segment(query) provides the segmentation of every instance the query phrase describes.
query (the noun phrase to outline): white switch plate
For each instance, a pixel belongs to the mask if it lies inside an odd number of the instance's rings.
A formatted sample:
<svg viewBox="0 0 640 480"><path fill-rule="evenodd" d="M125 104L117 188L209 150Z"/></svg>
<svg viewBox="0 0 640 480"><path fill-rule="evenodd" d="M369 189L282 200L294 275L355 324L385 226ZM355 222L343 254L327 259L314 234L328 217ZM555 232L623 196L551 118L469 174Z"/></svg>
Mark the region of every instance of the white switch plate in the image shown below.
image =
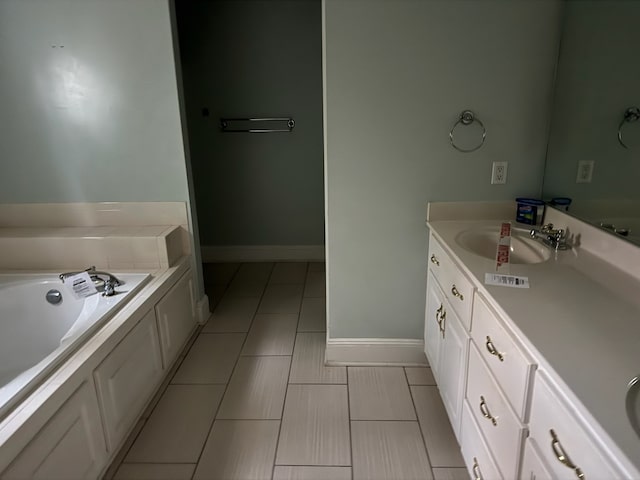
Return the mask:
<svg viewBox="0 0 640 480"><path fill-rule="evenodd" d="M591 183L593 174L594 166L595 162L591 160L583 160L578 162L578 166L576 179L576 183Z"/></svg>
<svg viewBox="0 0 640 480"><path fill-rule="evenodd" d="M507 170L508 162L504 161L498 161L492 163L492 169L491 184L506 184L507 178Z"/></svg>

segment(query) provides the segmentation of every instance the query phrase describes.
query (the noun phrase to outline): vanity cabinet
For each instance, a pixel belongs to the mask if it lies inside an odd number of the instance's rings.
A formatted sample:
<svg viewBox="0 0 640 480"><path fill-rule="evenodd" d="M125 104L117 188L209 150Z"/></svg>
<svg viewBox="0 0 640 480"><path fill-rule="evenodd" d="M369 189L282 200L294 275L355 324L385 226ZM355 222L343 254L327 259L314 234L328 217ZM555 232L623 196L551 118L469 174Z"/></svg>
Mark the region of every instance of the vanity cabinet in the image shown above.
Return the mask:
<svg viewBox="0 0 640 480"><path fill-rule="evenodd" d="M470 325L470 308L473 291L470 283L440 247L436 240L432 238L427 288L427 303L425 319L425 353L428 359L456 437L460 438L460 421L462 409L469 343L469 335L466 328ZM446 286L447 290L441 287L443 281ZM461 290L457 290L456 285L460 285Z"/></svg>
<svg viewBox="0 0 640 480"><path fill-rule="evenodd" d="M6 470L0 476L2 480L23 479L72 479L97 478L107 462L107 453L96 395L92 383L86 380L71 395L50 418Z"/></svg>
<svg viewBox="0 0 640 480"><path fill-rule="evenodd" d="M94 371L94 378L104 417L105 430L109 448L112 452L124 438L162 379L164 372L161 356L154 309L150 310L143 318Z"/></svg>
<svg viewBox="0 0 640 480"><path fill-rule="evenodd" d="M580 419L576 418L571 407L563 399L552 383L543 372L537 372L532 401L530 425L530 447L539 458L537 468L543 468L550 473L550 477L560 479L574 479L578 478L595 479L611 479L624 477L614 466L602 446L592 440L592 437ZM522 478L528 478L528 472L523 470Z"/></svg>

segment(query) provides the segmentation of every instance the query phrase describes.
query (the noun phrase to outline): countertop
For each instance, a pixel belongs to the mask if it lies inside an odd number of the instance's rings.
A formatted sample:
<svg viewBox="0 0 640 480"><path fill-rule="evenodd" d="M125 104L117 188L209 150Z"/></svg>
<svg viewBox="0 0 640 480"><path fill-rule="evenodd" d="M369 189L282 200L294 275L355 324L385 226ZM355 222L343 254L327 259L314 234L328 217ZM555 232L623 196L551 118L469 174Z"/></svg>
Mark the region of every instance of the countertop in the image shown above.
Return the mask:
<svg viewBox="0 0 640 480"><path fill-rule="evenodd" d="M484 285L485 273L495 272L495 260L487 259L465 249L456 242L455 237L463 230L495 226L498 232L500 220L468 221L437 221L427 222L431 231L499 313L509 318L514 331L521 341L540 362L539 367L560 379L586 409L578 408L576 413L583 418L598 437L608 437L618 448L612 446L611 453L619 458L631 477L640 478L640 440L629 423L625 408L625 397L629 381L640 373L640 282L592 254L579 248L554 253L548 261L536 264L510 265L510 274L528 276L531 288L522 289Z"/></svg>

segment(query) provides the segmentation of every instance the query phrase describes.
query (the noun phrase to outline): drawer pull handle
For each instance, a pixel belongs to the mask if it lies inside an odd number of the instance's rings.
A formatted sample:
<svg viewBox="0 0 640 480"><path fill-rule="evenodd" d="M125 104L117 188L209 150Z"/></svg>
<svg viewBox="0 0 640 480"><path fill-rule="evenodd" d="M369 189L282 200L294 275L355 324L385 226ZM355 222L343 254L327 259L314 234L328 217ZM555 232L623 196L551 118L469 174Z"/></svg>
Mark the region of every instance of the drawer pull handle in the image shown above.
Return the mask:
<svg viewBox="0 0 640 480"><path fill-rule="evenodd" d="M443 311L440 317L440 321L439 323L440 327L440 331L443 339L445 338L446 320L446 311Z"/></svg>
<svg viewBox="0 0 640 480"><path fill-rule="evenodd" d="M489 419L494 426L497 426L497 421L496 417L492 416L489 410L485 400L483 396L481 396L480 399L480 410L482 414L485 418Z"/></svg>
<svg viewBox="0 0 640 480"><path fill-rule="evenodd" d="M504 355L497 350L493 344L489 336L486 336L486 347L489 353L493 355L497 356L500 361L504 361Z"/></svg>
<svg viewBox="0 0 640 480"><path fill-rule="evenodd" d="M430 261L437 266L440 266L440 262L439 261L435 255L436 254L432 254L430 258Z"/></svg>
<svg viewBox="0 0 640 480"><path fill-rule="evenodd" d="M460 293L455 285L456 284L453 284L451 289L451 293L455 296L453 297L458 297L462 302L464 299L464 298L463 294Z"/></svg>
<svg viewBox="0 0 640 480"><path fill-rule="evenodd" d="M550 432L552 439L551 446L554 453L556 457L562 464L571 469L575 472L576 476L580 479L584 479L585 477L584 473L572 462L564 450L554 430L551 428Z"/></svg>
<svg viewBox="0 0 640 480"><path fill-rule="evenodd" d="M482 477L477 459L475 456L473 459L474 461L472 469L474 477L474 480L483 480Z"/></svg>
<svg viewBox="0 0 640 480"><path fill-rule="evenodd" d="M440 306L436 311L436 316L435 314L436 322L437 322L439 326L439 330L441 330L442 326L442 317L444 310L444 308L442 304L440 304Z"/></svg>

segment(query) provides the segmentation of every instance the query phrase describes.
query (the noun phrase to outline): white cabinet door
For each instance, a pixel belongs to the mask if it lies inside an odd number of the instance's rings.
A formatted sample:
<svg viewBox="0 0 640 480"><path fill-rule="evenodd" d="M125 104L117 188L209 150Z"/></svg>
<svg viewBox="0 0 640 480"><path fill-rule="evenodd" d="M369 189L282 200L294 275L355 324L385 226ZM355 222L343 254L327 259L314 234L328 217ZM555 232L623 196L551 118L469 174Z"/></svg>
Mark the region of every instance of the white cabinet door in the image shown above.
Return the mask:
<svg viewBox="0 0 640 480"><path fill-rule="evenodd" d="M9 467L0 475L1 479L62 479L67 480L97 478L104 467L107 459L107 453L97 401L93 385L85 381L69 398L41 429Z"/></svg>
<svg viewBox="0 0 640 480"><path fill-rule="evenodd" d="M108 442L110 451L114 451L139 417L147 402L163 377L163 372L156 322L155 312L151 309L94 371L94 377L103 411Z"/></svg>
<svg viewBox="0 0 640 480"><path fill-rule="evenodd" d="M441 342L442 341L439 365L440 371L439 389L444 404L447 411L455 434L459 438L460 419L464 390L464 382L466 375L469 342L469 338L453 310L449 307L449 303L445 302L445 313L442 319Z"/></svg>
<svg viewBox="0 0 640 480"><path fill-rule="evenodd" d="M466 372L469 338L452 307L451 307L434 276L430 272L428 276L427 303L425 318L425 352L430 364L451 423L457 437L459 434L460 416L464 391L463 391Z"/></svg>
<svg viewBox="0 0 640 480"><path fill-rule="evenodd" d="M425 315L425 352L435 378L439 382L439 360L441 340L441 319L444 309L443 295L433 275L430 271L428 276L426 308Z"/></svg>
<svg viewBox="0 0 640 480"><path fill-rule="evenodd" d="M544 462L539 456L530 440L527 440L525 444L524 454L520 477L521 480L550 480L553 478Z"/></svg>
<svg viewBox="0 0 640 480"><path fill-rule="evenodd" d="M191 272L187 272L170 290L156 306L156 311L161 343L164 367L169 368L181 350L196 324L196 317L194 313L193 298L193 282Z"/></svg>

